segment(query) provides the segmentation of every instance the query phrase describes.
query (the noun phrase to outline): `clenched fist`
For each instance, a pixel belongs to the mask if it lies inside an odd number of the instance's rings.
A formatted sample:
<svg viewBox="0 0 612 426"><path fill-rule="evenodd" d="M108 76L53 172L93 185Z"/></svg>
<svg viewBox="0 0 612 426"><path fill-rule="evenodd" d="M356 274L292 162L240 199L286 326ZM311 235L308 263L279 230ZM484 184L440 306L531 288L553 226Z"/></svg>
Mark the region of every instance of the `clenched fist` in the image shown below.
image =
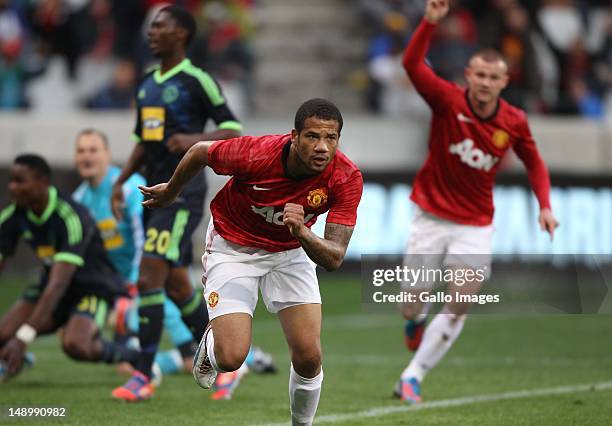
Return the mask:
<svg viewBox="0 0 612 426"><path fill-rule="evenodd" d="M307 229L304 224L304 210L302 205L290 203L287 203L284 208L283 217L283 222L288 228L290 232L293 236L297 238Z"/></svg>
<svg viewBox="0 0 612 426"><path fill-rule="evenodd" d="M428 0L427 3L425 13L425 18L428 22L432 24L436 24L443 18L448 14L449 8L449 0Z"/></svg>

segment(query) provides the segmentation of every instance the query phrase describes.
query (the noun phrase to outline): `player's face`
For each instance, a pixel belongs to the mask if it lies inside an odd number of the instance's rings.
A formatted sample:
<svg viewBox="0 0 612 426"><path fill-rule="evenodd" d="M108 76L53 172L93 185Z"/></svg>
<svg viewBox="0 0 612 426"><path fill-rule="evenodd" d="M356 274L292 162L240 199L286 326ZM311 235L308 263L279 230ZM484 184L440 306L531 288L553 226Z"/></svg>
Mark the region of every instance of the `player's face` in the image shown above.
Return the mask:
<svg viewBox="0 0 612 426"><path fill-rule="evenodd" d="M110 152L105 146L101 137L96 134L85 134L80 136L76 144L75 161L75 165L81 178L86 179L101 180L106 174L110 161Z"/></svg>
<svg viewBox="0 0 612 426"><path fill-rule="evenodd" d="M339 141L340 135L338 122L334 120L325 120L314 117L311 117L305 120L303 130L298 134L295 128L292 133L292 139L299 161L306 170L304 171L316 174L321 173L332 160L336 152Z"/></svg>
<svg viewBox="0 0 612 426"><path fill-rule="evenodd" d="M22 164L13 164L10 170L8 187L10 198L19 208L28 208L36 204L43 197L47 190L46 179L42 179L37 172Z"/></svg>
<svg viewBox="0 0 612 426"><path fill-rule="evenodd" d="M178 33L181 28L177 25L171 15L166 12L161 12L157 14L152 22L148 32L148 36L149 46L152 52L155 57L162 57L172 52L177 49L178 39Z"/></svg>
<svg viewBox="0 0 612 426"><path fill-rule="evenodd" d="M480 57L476 56L470 62L465 72L465 76L468 83L468 89L471 100L481 103L486 103L497 102L501 92L506 86L508 82L507 67L503 61L487 62Z"/></svg>

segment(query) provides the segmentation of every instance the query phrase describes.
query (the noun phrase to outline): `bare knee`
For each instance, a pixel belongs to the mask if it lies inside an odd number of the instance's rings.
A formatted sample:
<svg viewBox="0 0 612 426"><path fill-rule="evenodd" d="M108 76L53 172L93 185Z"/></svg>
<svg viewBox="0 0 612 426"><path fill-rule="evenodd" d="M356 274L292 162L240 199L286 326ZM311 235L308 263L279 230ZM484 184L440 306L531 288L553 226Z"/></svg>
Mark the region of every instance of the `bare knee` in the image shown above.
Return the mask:
<svg viewBox="0 0 612 426"><path fill-rule="evenodd" d="M185 302L193 293L193 288L190 286L178 285L175 283L170 282L166 289L166 293L169 298L179 306Z"/></svg>
<svg viewBox="0 0 612 426"><path fill-rule="evenodd" d="M322 353L320 346L316 345L308 348L303 348L292 351L292 362L294 370L301 376L309 378L315 377L319 373L322 362Z"/></svg>
<svg viewBox="0 0 612 426"><path fill-rule="evenodd" d="M141 262L140 269L139 279L137 284L139 292L146 292L156 290L163 289L169 273L169 265L165 260L157 258L143 257Z"/></svg>
<svg viewBox="0 0 612 426"><path fill-rule="evenodd" d="M65 336L62 342L62 348L64 352L72 359L82 361L89 360L90 356L89 357L90 350L89 345L82 341L78 339L69 336Z"/></svg>
<svg viewBox="0 0 612 426"><path fill-rule="evenodd" d="M155 290L162 289L163 285L147 276L141 276L138 281L137 284L138 290L140 294Z"/></svg>
<svg viewBox="0 0 612 426"><path fill-rule="evenodd" d="M215 348L214 348L217 364L222 371L234 371L240 368L246 358L248 351L248 346L246 350L236 345L220 345L215 342Z"/></svg>
<svg viewBox="0 0 612 426"><path fill-rule="evenodd" d="M171 268L169 275L168 282L166 286L166 291L168 296L179 305L187 300L192 296L194 291L189 273L187 269L182 267L180 268Z"/></svg>

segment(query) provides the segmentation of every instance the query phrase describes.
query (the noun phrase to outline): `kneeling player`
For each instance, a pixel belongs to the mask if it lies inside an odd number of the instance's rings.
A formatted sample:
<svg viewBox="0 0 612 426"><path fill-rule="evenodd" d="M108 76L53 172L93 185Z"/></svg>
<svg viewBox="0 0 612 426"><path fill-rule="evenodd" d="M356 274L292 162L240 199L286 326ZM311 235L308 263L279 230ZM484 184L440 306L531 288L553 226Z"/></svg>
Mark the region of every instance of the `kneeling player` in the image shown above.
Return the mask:
<svg viewBox="0 0 612 426"><path fill-rule="evenodd" d="M59 193L50 183L51 170L44 159L35 155L21 155L16 158L10 171L9 190L13 203L0 212L0 269L8 256L12 255L19 239L24 238L44 264L44 271L39 283L28 288L23 295L0 320L0 359L6 363L9 377L15 375L22 365L26 348L39 334L50 333L63 326L62 346L65 353L74 360L111 363L121 361L135 361L139 353L101 338L100 330L105 321L107 309L121 290L121 280L108 259L96 227L85 208Z"/></svg>
<svg viewBox="0 0 612 426"><path fill-rule="evenodd" d="M316 263L332 271L341 266L354 226L363 184L360 171L348 158L337 150L343 119L335 105L322 99L306 101L297 112L292 134L241 138L196 144L186 153L169 182L141 190L151 199L144 202L147 207L163 207L174 201L188 180L206 166L210 166L216 173L233 176L211 203L212 220L208 228L207 241L203 258L205 291L211 321L200 343L195 359L194 376L201 387L210 388L218 372L238 370L246 357L251 341L251 323L260 288L267 310L277 313L291 352L290 389L291 414L294 424L311 425L316 412L323 378L320 340L321 320L321 301L315 269ZM324 238L319 238L310 229L317 216L329 210Z"/></svg>

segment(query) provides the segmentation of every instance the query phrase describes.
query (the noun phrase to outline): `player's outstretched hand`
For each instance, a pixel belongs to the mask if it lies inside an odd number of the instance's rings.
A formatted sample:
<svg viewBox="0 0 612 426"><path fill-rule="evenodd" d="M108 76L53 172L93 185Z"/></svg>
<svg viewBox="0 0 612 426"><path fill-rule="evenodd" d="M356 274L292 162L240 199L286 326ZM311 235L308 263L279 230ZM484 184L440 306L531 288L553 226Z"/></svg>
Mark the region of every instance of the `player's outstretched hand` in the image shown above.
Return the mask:
<svg viewBox="0 0 612 426"><path fill-rule="evenodd" d="M111 208L113 215L119 223L123 218L123 210L125 206L122 185L114 185L112 189L111 202Z"/></svg>
<svg viewBox="0 0 612 426"><path fill-rule="evenodd" d="M449 0L427 0L427 3L425 13L425 18L429 23L436 24L448 14L449 8Z"/></svg>
<svg viewBox="0 0 612 426"><path fill-rule="evenodd" d="M305 227L304 222L304 210L302 205L290 203L287 203L284 208L283 217L283 222L288 228L291 234L296 238L303 232Z"/></svg>
<svg viewBox="0 0 612 426"><path fill-rule="evenodd" d="M140 186L138 187L141 192L145 197L145 201L143 201L142 205L149 208L161 208L166 207L173 203L177 196L177 194L173 194L168 191L168 183L162 183L151 187Z"/></svg>
<svg viewBox="0 0 612 426"><path fill-rule="evenodd" d="M551 241L553 240L554 236L555 229L559 226L559 223L554 216L551 210L547 208L540 210L539 223L542 230L548 232L550 235Z"/></svg>

